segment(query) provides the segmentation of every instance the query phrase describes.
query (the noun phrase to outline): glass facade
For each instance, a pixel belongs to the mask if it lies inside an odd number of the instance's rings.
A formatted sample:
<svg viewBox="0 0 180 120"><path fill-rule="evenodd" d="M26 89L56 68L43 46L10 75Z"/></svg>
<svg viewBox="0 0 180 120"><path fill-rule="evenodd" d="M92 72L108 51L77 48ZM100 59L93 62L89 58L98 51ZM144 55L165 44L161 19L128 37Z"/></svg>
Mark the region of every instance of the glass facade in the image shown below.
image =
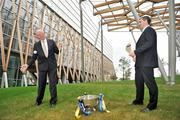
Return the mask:
<svg viewBox="0 0 180 120"><path fill-rule="evenodd" d="M12 34L13 26L15 19L17 19L19 1L17 0L15 2L14 8L13 5L12 0L5 0L3 8L1 13L2 17L2 26L4 45L5 51L5 55L7 55L7 51L9 46L10 40ZM17 30L15 27L15 31L13 35L13 39L12 43L10 56L9 63L7 71L8 81L8 85L9 87L16 86L20 86L21 84L22 74L19 69L20 63L19 48L18 41ZM26 1L23 1L22 4L21 14L19 18L19 26L21 37L23 49L23 52L25 52L26 43L27 39L28 23L26 8ZM3 73L2 66L2 59L0 56L0 77ZM30 5L31 9L30 11L32 12L32 5ZM1 77L0 78L0 82L2 81L2 77ZM31 45L30 49L32 49L32 44L29 45ZM30 42L32 43L32 39ZM29 3L30 4L33 2ZM12 11L15 10L14 12ZM6 59L6 56L5 57Z"/></svg>
<svg viewBox="0 0 180 120"><path fill-rule="evenodd" d="M28 56L32 54L33 44L36 40L33 35L34 31L38 29L43 28L46 34L46 37L52 39L58 44L59 41L63 43L63 48L62 58L62 62L61 66L64 67L63 72L69 74L65 71L69 71L74 72L73 69L80 70L81 64L81 51L80 36L79 32L75 29L50 8L41 1L36 1L35 6L34 5L34 0L27 0L29 1L24 0L20 1L22 2L21 7L19 7L19 0L15 0L15 3L12 2L12 0L5 0L3 8L1 12L2 17L2 25L3 39L5 51L5 60L7 57L7 52L10 48L10 56L7 72L9 86L17 86L21 84L22 74L19 70L20 62L20 58L24 57L28 53ZM92 69L98 69L89 71L89 66L88 65L89 61L94 62L100 64L99 59L100 61L100 53L88 40L84 38L85 63L85 67L88 66L85 70L89 74L97 74L93 76L97 76L100 68L93 67ZM1 77L3 72L2 67L2 61L0 58L0 75ZM90 57L93 52L89 49L94 49L95 51L93 55L96 57L96 60L91 58ZM19 48L22 43L22 52ZM28 52L26 53L28 43L29 45ZM78 74L79 73L75 71L78 77L82 73ZM28 36L29 31L33 32ZM69 79L72 79L72 76L69 76ZM12 45L10 44L12 41ZM28 41L29 38L29 43ZM90 63L93 64L95 63ZM99 67L101 66L96 66Z"/></svg>
<svg viewBox="0 0 180 120"><path fill-rule="evenodd" d="M15 55L11 55L10 58L9 64L7 72L8 80L8 84L10 87L19 86L21 85L21 82L22 74L19 69L20 63L19 56L14 54ZM2 65L2 60L0 56L0 76L3 76L1 75L3 74ZM0 83L2 80L2 78L3 77L0 77Z"/></svg>

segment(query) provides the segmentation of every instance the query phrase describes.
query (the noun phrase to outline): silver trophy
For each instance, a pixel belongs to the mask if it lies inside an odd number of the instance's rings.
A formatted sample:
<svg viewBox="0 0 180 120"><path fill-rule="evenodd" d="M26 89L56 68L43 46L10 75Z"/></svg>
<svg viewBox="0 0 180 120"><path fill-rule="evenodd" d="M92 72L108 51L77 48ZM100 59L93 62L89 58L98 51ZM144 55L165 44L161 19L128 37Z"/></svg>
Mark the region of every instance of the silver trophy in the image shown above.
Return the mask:
<svg viewBox="0 0 180 120"><path fill-rule="evenodd" d="M98 95L88 95L84 94L86 95L80 96L76 99L80 100L84 100L83 101L86 107L88 107L92 109L95 109L93 108L97 107L98 103Z"/></svg>

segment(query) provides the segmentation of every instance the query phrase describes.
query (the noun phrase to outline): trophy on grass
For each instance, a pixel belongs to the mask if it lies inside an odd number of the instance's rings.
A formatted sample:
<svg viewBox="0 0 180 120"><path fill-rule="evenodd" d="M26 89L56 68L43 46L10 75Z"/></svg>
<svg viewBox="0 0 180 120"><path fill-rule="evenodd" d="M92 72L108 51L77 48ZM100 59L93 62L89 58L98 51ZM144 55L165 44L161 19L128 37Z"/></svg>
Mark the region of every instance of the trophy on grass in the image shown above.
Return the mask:
<svg viewBox="0 0 180 120"><path fill-rule="evenodd" d="M91 113L97 110L99 110L101 112L111 113L109 112L111 111L107 110L104 99L103 100L104 96L101 92L99 95L94 95L86 94L86 91L85 94L81 96L79 96L77 97L78 101L78 103L77 107L75 111L75 117L77 120L84 114L86 116L93 114Z"/></svg>

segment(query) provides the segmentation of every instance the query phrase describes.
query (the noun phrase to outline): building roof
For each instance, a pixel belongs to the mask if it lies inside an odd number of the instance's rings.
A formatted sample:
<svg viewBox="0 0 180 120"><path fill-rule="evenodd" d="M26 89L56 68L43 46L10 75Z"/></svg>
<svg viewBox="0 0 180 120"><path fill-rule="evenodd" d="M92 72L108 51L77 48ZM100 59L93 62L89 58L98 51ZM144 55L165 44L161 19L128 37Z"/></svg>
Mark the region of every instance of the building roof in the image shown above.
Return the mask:
<svg viewBox="0 0 180 120"><path fill-rule="evenodd" d="M130 8L127 2L127 0L91 0L89 1L93 4L94 10L94 16L99 15L102 17L103 21L102 25L107 25L108 29L108 31L127 30L133 30L138 28L136 20L132 13ZM152 25L156 30L165 28L160 19L162 19L167 26L169 26L169 9L168 0L132 0L132 2L139 16L149 15L152 19ZM175 0L175 9L174 7L175 13L175 25L177 30L180 30L180 2L179 0Z"/></svg>

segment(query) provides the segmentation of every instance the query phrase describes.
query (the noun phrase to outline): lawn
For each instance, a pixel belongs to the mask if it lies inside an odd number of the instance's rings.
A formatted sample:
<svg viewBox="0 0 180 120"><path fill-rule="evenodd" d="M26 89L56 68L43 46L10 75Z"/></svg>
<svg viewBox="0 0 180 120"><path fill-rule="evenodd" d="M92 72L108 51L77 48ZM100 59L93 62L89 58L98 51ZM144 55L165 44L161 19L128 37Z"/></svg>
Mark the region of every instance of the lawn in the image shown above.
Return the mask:
<svg viewBox="0 0 180 120"><path fill-rule="evenodd" d="M172 86L167 85L158 77L157 81L159 89L159 99L158 106L157 110L147 113L141 113L140 110L142 108L147 104L149 99L149 94L146 88L145 95L145 105L141 106L135 106L129 105L135 96L135 90L134 81L118 81L99 83L86 83L63 85L58 85L58 102L55 108L50 108L49 103L50 95L48 85L46 88L45 96L42 105L38 106L34 106L36 96L37 86L25 87L17 87L5 89L0 89L0 120L75 120L74 114L77 104L77 97L84 94L85 91L88 94L94 94L99 95L97 94L102 93L106 96L104 98L107 108L107 109L111 111L110 113L102 113L97 111L92 113L90 116L82 116L79 120L180 120L180 79L179 75L176 80L177 81L176 85Z"/></svg>

